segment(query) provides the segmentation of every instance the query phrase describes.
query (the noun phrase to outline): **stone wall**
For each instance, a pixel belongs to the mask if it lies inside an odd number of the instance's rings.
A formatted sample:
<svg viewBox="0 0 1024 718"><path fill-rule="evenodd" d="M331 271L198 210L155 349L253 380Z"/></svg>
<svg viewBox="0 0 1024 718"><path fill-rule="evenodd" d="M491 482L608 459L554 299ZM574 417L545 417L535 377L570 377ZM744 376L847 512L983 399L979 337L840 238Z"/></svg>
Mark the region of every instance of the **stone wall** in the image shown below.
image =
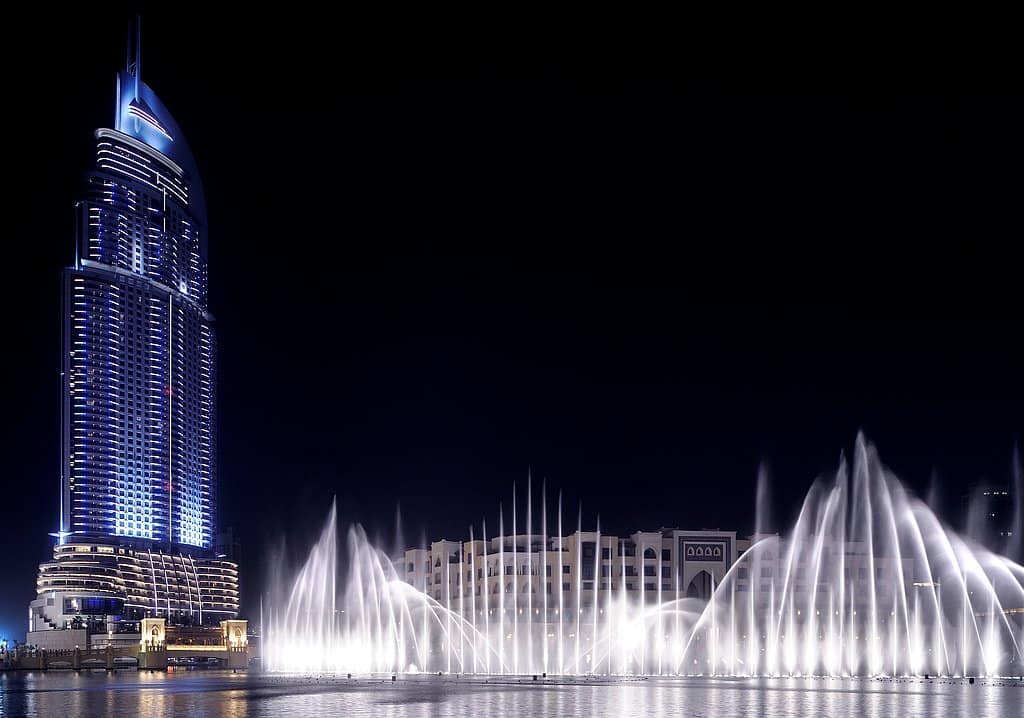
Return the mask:
<svg viewBox="0 0 1024 718"><path fill-rule="evenodd" d="M26 640L27 644L36 646L50 650L73 650L76 646L87 649L87 631L83 629L69 629L63 630L32 631L27 633Z"/></svg>

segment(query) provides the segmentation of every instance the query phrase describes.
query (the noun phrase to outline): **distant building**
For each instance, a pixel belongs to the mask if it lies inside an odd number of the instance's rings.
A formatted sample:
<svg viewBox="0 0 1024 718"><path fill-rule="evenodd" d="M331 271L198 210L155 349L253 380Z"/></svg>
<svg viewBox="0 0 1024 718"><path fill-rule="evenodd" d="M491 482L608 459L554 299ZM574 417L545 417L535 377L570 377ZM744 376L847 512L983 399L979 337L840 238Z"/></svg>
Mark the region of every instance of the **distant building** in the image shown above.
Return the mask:
<svg viewBox="0 0 1024 718"><path fill-rule="evenodd" d="M798 597L831 590L823 577L816 576L806 554L791 559L775 534L738 538L735 531L665 529L619 536L583 531L564 536L520 535L461 542L444 540L431 543L429 548L408 549L395 567L406 582L453 611L503 610L510 615L522 608L538 614L545 611L550 621L559 613L574 615L578 604L583 612L624 596L631 602L660 603L681 598L708 599L731 571L731 584L738 593L753 592L762 611L785 590ZM913 559L869 555L867 543L854 541L839 543L826 538L821 545L822 564L842 568L844 583L866 602L876 591L889 592L914 584L920 578ZM752 545L770 536L777 541L751 552Z"/></svg>
<svg viewBox="0 0 1024 718"><path fill-rule="evenodd" d="M474 597L493 609L503 604L508 611L514 598L532 603L532 608L555 610L561 601L564 610L574 610L578 596L582 604L592 604L596 596L623 592L639 600L654 602L678 596L708 599L715 584L720 583L739 556L751 546L749 540L737 539L735 531L664 529L652 532L639 532L623 537L595 532L576 532L563 537L522 534L463 542L441 540L432 543L429 549L407 549L399 572L407 582L445 605L455 606Z"/></svg>
<svg viewBox="0 0 1024 718"><path fill-rule="evenodd" d="M64 270L59 530L52 560L40 565L36 598L30 606L29 643L44 643L47 632L81 626L104 633L137 633L142 617L164 617L170 625L215 625L238 614L238 565L216 552L217 438L216 403L216 335L207 304L208 291L205 202L196 163L179 126L155 93L141 79L141 55L136 41L135 58L117 75L113 127L95 131L96 161L87 178L85 198L77 204L77 232L74 264Z"/></svg>

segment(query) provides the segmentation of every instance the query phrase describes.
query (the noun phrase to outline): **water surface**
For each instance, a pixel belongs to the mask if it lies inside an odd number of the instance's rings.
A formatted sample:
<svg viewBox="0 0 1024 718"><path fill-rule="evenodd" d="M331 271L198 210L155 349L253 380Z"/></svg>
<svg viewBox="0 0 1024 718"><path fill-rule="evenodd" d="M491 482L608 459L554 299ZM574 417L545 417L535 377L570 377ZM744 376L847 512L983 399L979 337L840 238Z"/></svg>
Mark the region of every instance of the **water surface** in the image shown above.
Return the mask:
<svg viewBox="0 0 1024 718"><path fill-rule="evenodd" d="M387 678L347 678L286 677L216 671L172 673L84 671L80 673L54 671L43 673L0 673L0 717L40 716L44 718L133 718L155 716L201 718L349 716L504 718L511 716L823 716L866 718L968 716L975 718L1024 716L1024 687L1019 683L986 679L973 685L958 681L842 679L686 679L556 680L458 678L451 676L400 677L394 684Z"/></svg>

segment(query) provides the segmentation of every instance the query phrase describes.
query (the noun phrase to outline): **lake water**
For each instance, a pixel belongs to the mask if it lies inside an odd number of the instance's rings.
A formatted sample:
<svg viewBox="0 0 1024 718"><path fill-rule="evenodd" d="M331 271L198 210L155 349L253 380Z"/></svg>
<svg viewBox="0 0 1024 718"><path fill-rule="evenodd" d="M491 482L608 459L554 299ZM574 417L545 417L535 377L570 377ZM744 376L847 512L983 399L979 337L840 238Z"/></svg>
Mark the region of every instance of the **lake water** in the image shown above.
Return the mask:
<svg viewBox="0 0 1024 718"><path fill-rule="evenodd" d="M555 716L728 716L846 716L859 718L1024 717L1024 686L1016 682L979 680L974 686L961 681L808 679L716 679L708 678L545 681L442 677L400 677L396 684L387 679L323 679L209 671L170 673L84 671L80 674L58 671L43 673L0 673L0 717L40 716L44 718L178 716L192 718L239 718L246 715L294 718L334 716L496 718Z"/></svg>

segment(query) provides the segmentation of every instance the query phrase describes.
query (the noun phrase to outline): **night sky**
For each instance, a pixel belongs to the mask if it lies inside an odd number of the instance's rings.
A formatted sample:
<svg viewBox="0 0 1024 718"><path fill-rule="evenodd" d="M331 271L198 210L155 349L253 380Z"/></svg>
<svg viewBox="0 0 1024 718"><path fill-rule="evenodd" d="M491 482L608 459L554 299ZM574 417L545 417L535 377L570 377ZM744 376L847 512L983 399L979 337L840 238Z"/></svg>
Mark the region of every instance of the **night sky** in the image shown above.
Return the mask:
<svg viewBox="0 0 1024 718"><path fill-rule="evenodd" d="M268 553L287 534L293 549L308 543L336 494L341 515L390 540L399 501L407 540L462 538L531 474L607 530L623 532L667 526L752 530L755 480L762 461L770 468L780 525L788 521L813 478L832 471L861 429L877 444L884 461L921 494L941 486L946 518L959 524L959 496L976 480L1008 481L1014 444L1024 435L1021 96L997 73L928 64L800 61L772 63L772 53L694 50L693 32L645 42L643 36L501 33L490 24L469 35L439 21L437 29L310 17L180 18L161 10L143 16L143 76L173 112L197 156L209 207L210 301L219 332L220 524L234 527L242 543L244 597L253 611ZM57 518L60 269L73 259L73 208L93 158L92 129L113 124L114 73L124 63L124 39L131 12L93 10L87 14L42 18L7 52L7 169L5 381L6 399L0 564L0 634L22 637L37 564L46 558Z"/></svg>

